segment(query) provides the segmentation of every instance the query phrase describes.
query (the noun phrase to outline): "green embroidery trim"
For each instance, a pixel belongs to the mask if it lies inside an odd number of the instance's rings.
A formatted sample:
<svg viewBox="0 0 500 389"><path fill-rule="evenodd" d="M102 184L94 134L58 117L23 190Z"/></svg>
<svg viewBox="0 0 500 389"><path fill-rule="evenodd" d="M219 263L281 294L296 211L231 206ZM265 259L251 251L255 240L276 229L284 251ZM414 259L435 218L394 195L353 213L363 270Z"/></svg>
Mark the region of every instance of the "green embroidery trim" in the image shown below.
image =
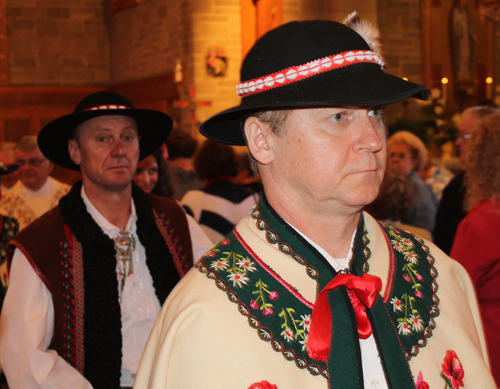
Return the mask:
<svg viewBox="0 0 500 389"><path fill-rule="evenodd" d="M321 375L328 379L326 364L309 358L305 349L312 309L300 300L302 296L288 284L283 285L268 270L251 257L233 232L211 249L196 265L197 269L215 281L217 287L226 293L231 301L237 304L240 313L247 317L251 327L256 329L260 338L270 343L275 351L281 352L287 360L294 361L299 368L308 370L313 375ZM398 335L399 345L407 361L418 354L421 347L425 347L436 325L434 318L439 315L436 278L437 272L434 266L434 259L421 239L408 233L380 223L384 231L388 236L394 251L394 263L392 289L385 305L387 315L386 324L392 322L392 326ZM335 275L313 252L280 223L261 201L251 214L258 229L265 232L266 239L269 243L277 246L281 252L290 256L297 262L305 267L307 275L318 283L318 291ZM357 274L369 272L368 260L371 256L367 228L362 224L362 234L356 238L357 254L353 262L353 272ZM293 242L293 248L281 238Z"/></svg>
<svg viewBox="0 0 500 389"><path fill-rule="evenodd" d="M306 344L312 309L297 299L298 292L292 289L293 293L278 281L265 269L258 263L246 256L248 254L236 237L234 233L230 233L213 248L197 263L196 268L201 272L206 274L208 278L214 279L218 288L227 293L230 300L238 305L239 312L247 317L251 327L256 329L260 338L265 341L270 343L275 351L280 352L287 360L294 361L297 367L308 370L312 375L321 375L328 378L326 363L314 360L307 355Z"/></svg>
<svg viewBox="0 0 500 389"><path fill-rule="evenodd" d="M435 258L429 253L429 249L421 238L415 236L410 233L379 222L388 237L394 252L394 285L389 298L385 304L392 321L397 328L398 334L405 353L405 357L408 361L419 353L420 348L425 347L436 326L435 319L439 314L439 299L437 295L438 287L436 279L438 274L434 266Z"/></svg>

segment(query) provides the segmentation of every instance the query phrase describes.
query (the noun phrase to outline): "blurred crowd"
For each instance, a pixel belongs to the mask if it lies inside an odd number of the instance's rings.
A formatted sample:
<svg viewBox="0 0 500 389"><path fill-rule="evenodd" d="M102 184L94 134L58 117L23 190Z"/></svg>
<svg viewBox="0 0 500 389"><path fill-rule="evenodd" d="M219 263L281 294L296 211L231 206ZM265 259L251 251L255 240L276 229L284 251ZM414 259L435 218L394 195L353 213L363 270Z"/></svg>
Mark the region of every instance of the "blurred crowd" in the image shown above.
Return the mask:
<svg viewBox="0 0 500 389"><path fill-rule="evenodd" d="M500 281L500 247L496 238L500 230L500 169L497 162L500 145L500 110L485 105L466 109L462 114L455 142L456 149L460 162L458 170L456 161L448 161L439 155L430 155L423 141L410 131L400 130L389 136L387 150L388 156L386 172L377 199L363 209L383 223L408 231L431 242L465 266L472 278L477 292L489 345L500 344L500 327L495 319L500 312L500 291L497 285ZM250 214L260 195L262 184L253 169L247 152L209 140L200 143L185 131L175 129L164 144L150 155L139 162L133 179L134 183L146 193L150 193L175 201L197 222L212 244L219 241L232 230L239 220ZM0 253L1 303L9 284L7 261L7 247L10 240L21 230L57 205L60 198L69 192L70 186L51 177L53 163L41 153L35 136L25 136L17 142L0 143L0 175L1 181L0 218ZM499 381L500 359L494 351L490 356Z"/></svg>

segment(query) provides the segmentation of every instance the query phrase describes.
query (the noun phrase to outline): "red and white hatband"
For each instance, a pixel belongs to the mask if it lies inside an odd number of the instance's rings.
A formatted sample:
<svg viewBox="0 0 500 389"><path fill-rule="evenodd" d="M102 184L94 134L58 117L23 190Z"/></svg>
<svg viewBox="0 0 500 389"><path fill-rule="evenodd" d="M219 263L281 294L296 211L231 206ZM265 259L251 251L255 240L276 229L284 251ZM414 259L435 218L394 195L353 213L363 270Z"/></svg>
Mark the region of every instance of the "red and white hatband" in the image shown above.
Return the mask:
<svg viewBox="0 0 500 389"><path fill-rule="evenodd" d="M114 109L130 109L132 108L127 106L121 105L116 105L110 104L112 105L103 104L105 105L101 105L92 107L85 109L85 111L97 110Z"/></svg>
<svg viewBox="0 0 500 389"><path fill-rule="evenodd" d="M377 54L371 51L356 51L358 52L349 51L315 60L303 65L291 67L266 76L244 82L237 85L237 93L240 97L244 97L278 87L302 80L309 77L325 72L351 65L361 63L374 63L384 67L384 63Z"/></svg>

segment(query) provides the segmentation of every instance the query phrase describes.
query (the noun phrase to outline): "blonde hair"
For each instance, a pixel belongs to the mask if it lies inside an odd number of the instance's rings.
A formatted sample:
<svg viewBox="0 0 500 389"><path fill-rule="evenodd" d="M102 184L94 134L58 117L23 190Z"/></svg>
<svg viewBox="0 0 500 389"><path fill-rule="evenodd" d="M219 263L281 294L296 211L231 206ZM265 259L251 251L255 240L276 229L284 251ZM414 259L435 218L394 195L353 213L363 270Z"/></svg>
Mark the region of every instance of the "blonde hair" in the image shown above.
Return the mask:
<svg viewBox="0 0 500 389"><path fill-rule="evenodd" d="M496 113L488 116L480 122L476 129L472 134L468 153L466 157L465 166L466 166L465 181L467 191L465 200L467 210L469 210L482 201L489 199L497 202L500 198L500 159L498 155L500 148L500 114Z"/></svg>
<svg viewBox="0 0 500 389"><path fill-rule="evenodd" d="M416 170L418 171L425 167L427 163L428 157L428 153L426 148L422 140L412 133L408 131L403 130L395 133L389 138L388 143L389 149L392 144L402 144L406 145L410 147L412 151L412 157L416 159L417 163Z"/></svg>

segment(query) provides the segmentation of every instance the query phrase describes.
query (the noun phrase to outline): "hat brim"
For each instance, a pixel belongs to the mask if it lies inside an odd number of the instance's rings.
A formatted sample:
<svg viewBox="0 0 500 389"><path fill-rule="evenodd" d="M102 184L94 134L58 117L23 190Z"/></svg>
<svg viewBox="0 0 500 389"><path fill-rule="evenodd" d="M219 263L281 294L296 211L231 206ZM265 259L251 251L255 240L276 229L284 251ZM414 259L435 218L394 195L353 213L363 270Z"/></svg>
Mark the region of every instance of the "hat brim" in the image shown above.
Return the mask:
<svg viewBox="0 0 500 389"><path fill-rule="evenodd" d="M138 127L138 134L140 137L140 161L150 155L162 145L172 130L173 122L169 116L162 112L154 110L133 108L135 109L118 109L96 110L87 111L65 115L51 122L42 128L38 135L38 145L41 151L49 160L58 165L69 169L79 171L80 167L73 162L70 157L68 147L68 141L72 136L74 129L85 121L101 116L118 115L134 118Z"/></svg>
<svg viewBox="0 0 500 389"><path fill-rule="evenodd" d="M428 94L428 89L422 86L386 73L376 64L356 64L344 68L327 72L293 83L275 88L267 91L244 97L240 105L215 115L203 123L200 127L200 133L210 139L221 143L235 145L244 145L245 143L241 128L243 117L253 112L272 110L315 107L343 106L370 107L382 106L412 97L426 101Z"/></svg>
<svg viewBox="0 0 500 389"><path fill-rule="evenodd" d="M16 171L20 168L20 165L16 164L12 164L5 167L0 166L0 176L3 175L12 173Z"/></svg>

